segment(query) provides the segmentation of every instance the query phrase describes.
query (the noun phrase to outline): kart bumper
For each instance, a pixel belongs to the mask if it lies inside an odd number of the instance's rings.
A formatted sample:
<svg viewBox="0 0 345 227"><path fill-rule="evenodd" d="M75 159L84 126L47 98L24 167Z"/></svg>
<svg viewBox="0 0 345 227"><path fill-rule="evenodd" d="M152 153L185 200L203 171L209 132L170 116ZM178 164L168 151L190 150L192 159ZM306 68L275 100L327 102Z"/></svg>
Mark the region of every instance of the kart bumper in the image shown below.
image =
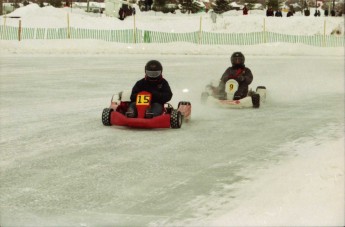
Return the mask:
<svg viewBox="0 0 345 227"><path fill-rule="evenodd" d="M114 111L112 112L111 113L110 120L110 124L113 125L121 126L125 126L137 128L170 128L170 116L169 114L165 114L155 117L149 119L143 118L129 118L118 112Z"/></svg>

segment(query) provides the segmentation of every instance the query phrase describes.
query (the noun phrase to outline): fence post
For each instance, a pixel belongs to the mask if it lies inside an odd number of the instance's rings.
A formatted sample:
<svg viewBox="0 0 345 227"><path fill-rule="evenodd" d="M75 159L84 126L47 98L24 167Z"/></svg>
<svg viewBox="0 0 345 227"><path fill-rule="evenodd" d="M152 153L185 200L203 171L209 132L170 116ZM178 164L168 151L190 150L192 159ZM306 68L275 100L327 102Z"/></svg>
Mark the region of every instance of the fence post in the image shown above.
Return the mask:
<svg viewBox="0 0 345 227"><path fill-rule="evenodd" d="M67 13L67 38L70 39L70 26L69 13Z"/></svg>
<svg viewBox="0 0 345 227"><path fill-rule="evenodd" d="M2 38L3 40L5 36L6 24L6 20L7 16L5 13L4 17L4 21L2 33Z"/></svg>
<svg viewBox="0 0 345 227"><path fill-rule="evenodd" d="M323 47L327 46L326 45L325 41L326 42L325 38L326 40L326 18L324 21L324 29L323 42Z"/></svg>
<svg viewBox="0 0 345 227"><path fill-rule="evenodd" d="M133 31L133 42L136 43L136 17L134 13L133 18L134 19L133 22L134 26Z"/></svg>
<svg viewBox="0 0 345 227"><path fill-rule="evenodd" d="M18 34L18 41L21 41L21 20L19 20Z"/></svg>
<svg viewBox="0 0 345 227"><path fill-rule="evenodd" d="M265 19L264 17L264 19L263 24L263 31L264 39L264 43L268 42L267 41L266 34Z"/></svg>
<svg viewBox="0 0 345 227"><path fill-rule="evenodd" d="M199 35L199 44L201 44L202 34L202 16L200 16L200 22Z"/></svg>

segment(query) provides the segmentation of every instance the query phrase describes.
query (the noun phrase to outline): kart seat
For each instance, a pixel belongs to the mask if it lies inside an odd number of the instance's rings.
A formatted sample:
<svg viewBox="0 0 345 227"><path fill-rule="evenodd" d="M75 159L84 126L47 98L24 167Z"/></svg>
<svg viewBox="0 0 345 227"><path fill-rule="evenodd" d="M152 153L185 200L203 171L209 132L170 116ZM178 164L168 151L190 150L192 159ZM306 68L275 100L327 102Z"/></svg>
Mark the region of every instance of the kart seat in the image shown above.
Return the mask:
<svg viewBox="0 0 345 227"><path fill-rule="evenodd" d="M122 91L122 93L120 99L122 102L129 102L131 101L130 97L131 95L131 91L129 90L126 90Z"/></svg>

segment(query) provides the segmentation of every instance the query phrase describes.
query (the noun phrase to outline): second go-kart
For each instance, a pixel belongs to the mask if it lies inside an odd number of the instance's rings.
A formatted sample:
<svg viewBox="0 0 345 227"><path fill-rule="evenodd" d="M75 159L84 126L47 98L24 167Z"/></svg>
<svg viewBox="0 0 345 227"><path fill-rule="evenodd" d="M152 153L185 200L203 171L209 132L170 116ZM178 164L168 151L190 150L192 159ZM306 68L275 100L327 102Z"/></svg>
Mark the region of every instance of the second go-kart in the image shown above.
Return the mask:
<svg viewBox="0 0 345 227"><path fill-rule="evenodd" d="M191 103L187 101L179 102L178 104L178 108L174 109L172 105L168 103L164 104L163 111L161 115L153 117L148 115L146 110L150 107L151 97L152 97L151 93L144 91L137 94L136 101L137 117L130 117L126 114L128 110L129 105L131 101L130 99L131 91L124 91L112 96L110 107L109 108L105 108L102 113L102 123L106 126L116 125L119 126L125 126L137 128L181 128L182 122L190 120L191 116Z"/></svg>
<svg viewBox="0 0 345 227"><path fill-rule="evenodd" d="M208 105L213 106L228 108L249 108L247 107L255 108L259 108L261 103L265 103L266 99L266 86L258 86L255 91L250 90L247 96L243 98L238 100L234 100L234 95L237 90L239 86L238 82L232 78L226 82L225 86L225 90L226 96L220 98L215 90L219 83L218 81L213 81L207 85L205 89L201 95L201 102Z"/></svg>

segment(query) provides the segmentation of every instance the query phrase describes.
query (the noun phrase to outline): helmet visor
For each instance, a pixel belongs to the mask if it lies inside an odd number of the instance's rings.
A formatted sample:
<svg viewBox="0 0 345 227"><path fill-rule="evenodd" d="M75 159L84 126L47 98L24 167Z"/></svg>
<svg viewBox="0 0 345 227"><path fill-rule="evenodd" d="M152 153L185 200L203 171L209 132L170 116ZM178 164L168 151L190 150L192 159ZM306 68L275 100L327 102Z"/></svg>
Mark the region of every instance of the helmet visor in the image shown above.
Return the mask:
<svg viewBox="0 0 345 227"><path fill-rule="evenodd" d="M242 64L243 62L243 57L239 57L235 56L237 57L233 57L232 62L234 64Z"/></svg>
<svg viewBox="0 0 345 227"><path fill-rule="evenodd" d="M152 78L156 78L160 76L162 72L163 71L158 70L160 71L152 71L146 70L145 72L148 77Z"/></svg>

